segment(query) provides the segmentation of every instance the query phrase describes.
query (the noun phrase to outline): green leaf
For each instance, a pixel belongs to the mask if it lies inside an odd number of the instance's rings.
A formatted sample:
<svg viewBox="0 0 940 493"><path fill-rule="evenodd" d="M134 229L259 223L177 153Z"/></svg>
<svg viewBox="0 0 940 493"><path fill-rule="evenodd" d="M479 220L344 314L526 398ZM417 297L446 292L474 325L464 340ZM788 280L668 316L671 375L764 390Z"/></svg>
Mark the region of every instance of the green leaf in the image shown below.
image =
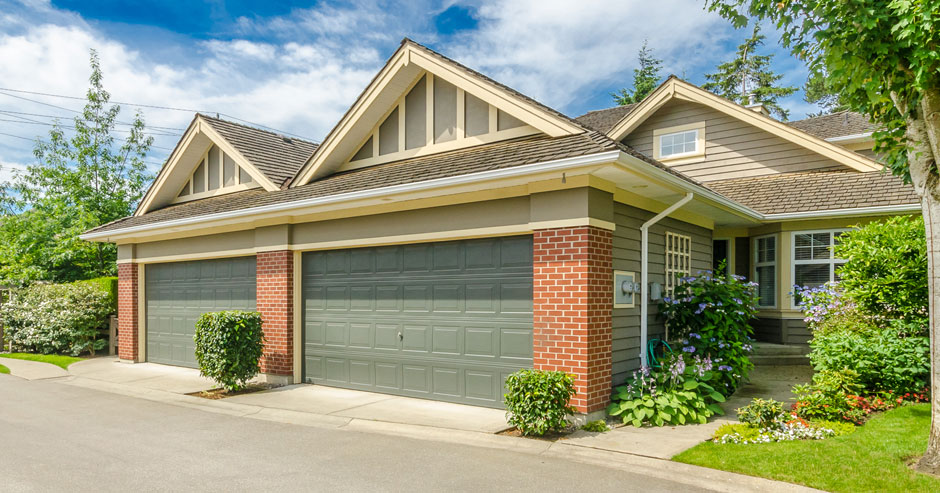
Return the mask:
<svg viewBox="0 0 940 493"><path fill-rule="evenodd" d="M683 385L684 390L691 390L696 389L699 385L697 381L693 380L686 380Z"/></svg>

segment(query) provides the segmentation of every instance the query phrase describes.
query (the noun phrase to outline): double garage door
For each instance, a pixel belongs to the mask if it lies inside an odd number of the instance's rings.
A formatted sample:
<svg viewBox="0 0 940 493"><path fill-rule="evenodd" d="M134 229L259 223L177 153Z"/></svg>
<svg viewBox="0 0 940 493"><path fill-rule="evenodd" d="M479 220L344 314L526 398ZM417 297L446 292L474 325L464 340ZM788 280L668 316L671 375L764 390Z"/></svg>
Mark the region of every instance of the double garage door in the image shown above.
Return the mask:
<svg viewBox="0 0 940 493"><path fill-rule="evenodd" d="M227 310L256 310L256 257L240 257L240 258L146 265L144 278L146 302L146 356L148 361L179 366L196 367L194 337L196 320L204 313Z"/></svg>
<svg viewBox="0 0 940 493"><path fill-rule="evenodd" d="M302 258L303 336L303 379L311 383L501 408L502 391L507 374L532 366L532 239L526 236L305 253ZM195 368L193 333L196 320L204 313L232 309L254 310L256 305L256 258L254 257L147 265L145 274L147 361Z"/></svg>
<svg viewBox="0 0 940 493"><path fill-rule="evenodd" d="M304 375L306 382L500 408L505 377L520 368L532 367L532 242L529 236L304 253L303 262Z"/></svg>

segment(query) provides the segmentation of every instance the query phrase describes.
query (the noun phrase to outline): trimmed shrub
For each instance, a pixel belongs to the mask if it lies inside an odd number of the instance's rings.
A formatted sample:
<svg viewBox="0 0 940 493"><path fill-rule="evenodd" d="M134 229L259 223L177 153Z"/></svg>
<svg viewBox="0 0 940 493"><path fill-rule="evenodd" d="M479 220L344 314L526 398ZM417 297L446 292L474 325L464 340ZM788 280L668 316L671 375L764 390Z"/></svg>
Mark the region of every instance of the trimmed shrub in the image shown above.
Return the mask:
<svg viewBox="0 0 940 493"><path fill-rule="evenodd" d="M873 222L842 234L839 242L833 249L835 257L845 259L846 263L839 268L840 286L850 298L856 302L862 310L875 316L912 322L921 327L926 333L929 299L927 261L927 251L923 219L919 216L900 216L881 221Z"/></svg>
<svg viewBox="0 0 940 493"><path fill-rule="evenodd" d="M737 415L739 420L743 423L757 427L759 429L765 429L777 427L781 423L787 421L787 417L784 411L782 403L772 399L766 400L758 398L754 398L750 404L736 410Z"/></svg>
<svg viewBox="0 0 940 493"><path fill-rule="evenodd" d="M507 420L510 425L514 426L524 435L533 435L540 436L552 431L563 431L568 427L567 416L574 414L575 410L569 404L570 398L576 394L573 377L562 371L546 371L531 369L524 369L508 375L506 382L506 392L504 399L507 410Z"/></svg>
<svg viewBox="0 0 940 493"><path fill-rule="evenodd" d="M11 290L8 302L4 303L0 312L6 334L14 347L25 351L46 354L60 354L65 353L75 356L87 352L94 356L94 351L105 347L107 341L97 338L100 329L106 322L111 310L107 293L95 286L84 284L36 284L32 286Z"/></svg>
<svg viewBox="0 0 940 493"><path fill-rule="evenodd" d="M682 353L688 356L696 355L707 356L717 367L711 384L725 396L731 395L753 367L748 356L752 349L752 329L748 323L757 314L757 303L756 284L743 282L745 278L707 271L697 276L681 278L671 298L665 297L660 304L660 312L666 319L672 335L681 337ZM725 270L723 265L718 271Z"/></svg>
<svg viewBox="0 0 940 493"><path fill-rule="evenodd" d="M113 314L117 313L118 280L118 278L111 276L113 277L102 277L90 279L89 280L77 281L73 284L85 284L94 286L108 294L109 303Z"/></svg>
<svg viewBox="0 0 940 493"><path fill-rule="evenodd" d="M200 374L217 382L227 391L237 391L260 371L259 361L263 351L262 319L260 313L245 311L223 311L203 314L197 321L195 327L195 354L200 370Z"/></svg>

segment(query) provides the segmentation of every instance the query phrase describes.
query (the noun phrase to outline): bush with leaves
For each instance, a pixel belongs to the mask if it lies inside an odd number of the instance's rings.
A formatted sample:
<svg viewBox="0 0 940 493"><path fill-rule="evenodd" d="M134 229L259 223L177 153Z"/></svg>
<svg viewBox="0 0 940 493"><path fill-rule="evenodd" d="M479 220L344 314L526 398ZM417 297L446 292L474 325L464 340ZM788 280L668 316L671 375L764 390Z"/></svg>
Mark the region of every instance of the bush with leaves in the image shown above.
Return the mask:
<svg viewBox="0 0 940 493"><path fill-rule="evenodd" d="M758 398L754 398L750 404L736 410L739 421L746 424L754 426L760 429L772 428L777 426L782 422L786 422L786 415L782 403L771 399L766 400Z"/></svg>
<svg viewBox="0 0 940 493"><path fill-rule="evenodd" d="M703 423L710 417L716 414L723 414L723 410L716 403L724 402L726 398L709 384L715 374L712 370L712 362L706 357L693 356L687 364L686 358L678 354L673 356L659 369L654 371L646 367L634 372L631 380L627 385L618 387L613 401L607 410L608 414L619 417L623 423L639 427L645 424L658 426Z"/></svg>
<svg viewBox="0 0 940 493"><path fill-rule="evenodd" d="M823 370L814 374L811 384L796 385L793 389L797 401L792 408L798 417L808 420L848 421L860 424L864 416L860 414L857 408L851 405L851 398L860 394L863 388L858 382L858 374L852 370Z"/></svg>
<svg viewBox="0 0 940 493"><path fill-rule="evenodd" d="M672 335L681 339L682 352L688 355L707 356L717 367L712 383L719 392L726 396L731 395L753 366L748 356L752 350L753 330L749 324L757 312L757 302L756 283L745 283L742 276L729 276L706 271L697 276L683 277L675 288L673 296L664 298L660 305L660 312L666 319Z"/></svg>
<svg viewBox="0 0 940 493"><path fill-rule="evenodd" d="M523 369L509 375L506 381L506 392L504 399L507 410L507 420L510 425L514 426L524 435L540 436L553 431L557 432L565 430L568 426L566 416L574 414L575 410L569 404L570 398L576 394L573 377L562 371L547 371L532 369Z"/></svg>
<svg viewBox="0 0 940 493"><path fill-rule="evenodd" d="M0 314L8 340L12 341L13 347L21 350L46 354L69 354L76 356L86 352L94 356L94 351L105 347L106 341L98 338L99 331L104 325L111 310L108 294L94 285L82 284L36 284L32 286L11 290L8 301L0 308Z"/></svg>
<svg viewBox="0 0 940 493"><path fill-rule="evenodd" d="M262 318L258 312L236 311L204 313L196 322L194 339L195 343L195 354L200 370L200 374L217 382L227 391L237 391L260 371L259 361L263 352Z"/></svg>

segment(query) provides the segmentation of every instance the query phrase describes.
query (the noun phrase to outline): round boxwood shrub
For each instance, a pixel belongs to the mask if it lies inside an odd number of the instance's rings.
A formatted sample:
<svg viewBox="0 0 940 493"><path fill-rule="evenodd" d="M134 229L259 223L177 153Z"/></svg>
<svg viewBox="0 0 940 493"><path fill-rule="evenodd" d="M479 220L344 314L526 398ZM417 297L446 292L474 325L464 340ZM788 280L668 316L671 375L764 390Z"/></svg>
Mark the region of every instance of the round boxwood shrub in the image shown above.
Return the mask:
<svg viewBox="0 0 940 493"><path fill-rule="evenodd" d="M228 391L236 391L243 387L248 381L260 372L259 362L263 349L262 319L260 313L245 311L223 311L203 314L196 323L194 339L195 343L195 355L202 375L215 381Z"/></svg>
<svg viewBox="0 0 940 493"><path fill-rule="evenodd" d="M510 425L514 426L524 435L533 435L540 436L551 431L562 431L569 427L565 417L576 411L569 405L570 398L576 393L573 377L562 371L546 371L530 369L524 369L507 376L505 402L507 410L507 420Z"/></svg>

